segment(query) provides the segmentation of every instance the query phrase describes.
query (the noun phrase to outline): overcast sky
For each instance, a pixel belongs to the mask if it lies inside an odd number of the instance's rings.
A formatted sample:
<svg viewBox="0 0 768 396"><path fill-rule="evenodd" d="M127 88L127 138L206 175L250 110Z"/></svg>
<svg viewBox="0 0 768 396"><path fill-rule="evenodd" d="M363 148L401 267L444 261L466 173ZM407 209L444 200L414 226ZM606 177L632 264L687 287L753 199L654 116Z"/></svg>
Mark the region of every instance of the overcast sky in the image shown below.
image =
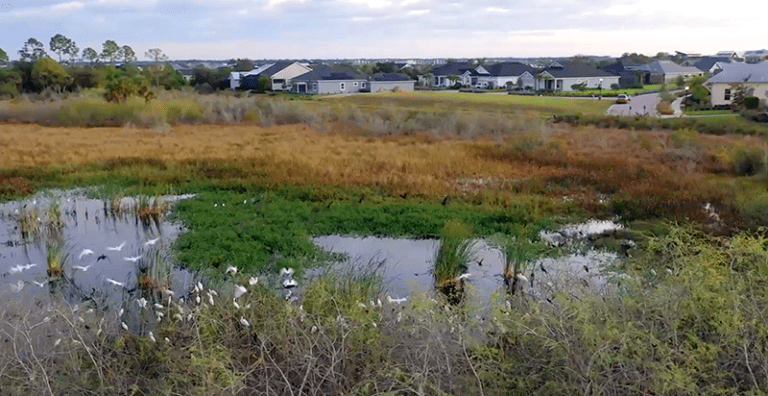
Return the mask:
<svg viewBox="0 0 768 396"><path fill-rule="evenodd" d="M717 3L699 0L585 0L464 0L87 0L67 1L45 0L0 0L0 46L13 59L18 58L18 51L28 38L35 37L47 46L51 37L59 32L76 41L81 49L91 46L100 53L104 40L115 40L121 45L130 45L141 58L148 48L160 48L173 59L286 58L348 58L511 57L568 56L581 54L618 56L625 52L638 52L653 55L661 51L672 53L676 50L708 54L723 50L745 51L768 47L768 1L731 0Z"/></svg>

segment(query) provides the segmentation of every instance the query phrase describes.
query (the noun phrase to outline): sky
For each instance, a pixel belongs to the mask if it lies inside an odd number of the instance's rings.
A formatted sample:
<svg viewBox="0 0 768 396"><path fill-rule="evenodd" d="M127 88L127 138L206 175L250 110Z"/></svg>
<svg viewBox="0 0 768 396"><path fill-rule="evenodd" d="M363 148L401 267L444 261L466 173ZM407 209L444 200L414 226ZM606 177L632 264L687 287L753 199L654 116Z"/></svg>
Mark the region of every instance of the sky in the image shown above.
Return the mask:
<svg viewBox="0 0 768 396"><path fill-rule="evenodd" d="M710 54L723 50L743 51L768 48L768 2L741 0L714 3L700 0L613 0L464 0L54 0L0 0L0 47L13 59L18 59L18 51L26 40L34 36L47 47L51 37L59 33L75 41L81 49L91 47L101 52L103 41L113 40L122 45L130 45L142 60L146 49L159 48L172 59L228 59L235 58L268 59L527 57L565 57L579 54L618 56L628 51L649 54L678 51Z"/></svg>

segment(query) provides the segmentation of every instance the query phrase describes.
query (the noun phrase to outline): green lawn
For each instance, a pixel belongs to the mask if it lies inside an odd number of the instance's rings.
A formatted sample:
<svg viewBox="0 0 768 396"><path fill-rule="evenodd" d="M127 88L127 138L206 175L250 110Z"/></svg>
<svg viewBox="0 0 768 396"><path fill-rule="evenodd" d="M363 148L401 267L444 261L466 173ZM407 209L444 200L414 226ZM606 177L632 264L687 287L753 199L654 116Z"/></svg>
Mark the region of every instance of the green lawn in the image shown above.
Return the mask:
<svg viewBox="0 0 768 396"><path fill-rule="evenodd" d="M602 95L605 97L613 97L622 94L626 94L632 96L649 93L657 92L661 90L662 85L657 84L655 85L646 85L642 88L631 88L614 90L608 89L602 89ZM601 92L599 89L588 89L581 91L574 91L558 92L553 95L560 96L580 97L589 96L598 96ZM671 89L676 87L669 85L667 87Z"/></svg>
<svg viewBox="0 0 768 396"><path fill-rule="evenodd" d="M738 114L731 112L733 111L727 110L692 110L684 112L688 115L727 115L738 116Z"/></svg>
<svg viewBox="0 0 768 396"><path fill-rule="evenodd" d="M420 111L426 110L441 111L467 111L501 113L533 112L548 116L555 114L569 114L602 115L613 102L604 101L577 99L548 96L489 94L459 93L450 92L413 92L411 93L375 93L363 95L354 95L339 97L325 97L322 101L353 104L365 108L376 108L393 106L404 109Z"/></svg>

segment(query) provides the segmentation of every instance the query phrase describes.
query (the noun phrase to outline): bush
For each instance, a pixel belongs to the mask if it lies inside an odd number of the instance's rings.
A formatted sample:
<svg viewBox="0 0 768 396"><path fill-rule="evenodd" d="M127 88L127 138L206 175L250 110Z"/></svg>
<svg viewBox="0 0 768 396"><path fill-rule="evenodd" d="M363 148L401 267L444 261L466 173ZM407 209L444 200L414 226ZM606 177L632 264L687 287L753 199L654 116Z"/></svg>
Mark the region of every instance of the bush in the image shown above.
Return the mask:
<svg viewBox="0 0 768 396"><path fill-rule="evenodd" d="M672 108L670 103L666 101L662 101L657 104L656 108L659 113L663 115L672 115L674 114L674 110Z"/></svg>
<svg viewBox="0 0 768 396"><path fill-rule="evenodd" d="M615 84L611 84L610 88L613 90L617 90L621 89L621 88L620 84L614 83Z"/></svg>
<svg viewBox="0 0 768 396"><path fill-rule="evenodd" d="M744 107L749 110L755 110L759 108L760 102L759 98L755 96L748 96L744 98Z"/></svg>
<svg viewBox="0 0 768 396"><path fill-rule="evenodd" d="M738 175L753 175L765 169L765 153L762 149L753 147L751 148L740 148L735 151L732 158L734 168L734 172Z"/></svg>

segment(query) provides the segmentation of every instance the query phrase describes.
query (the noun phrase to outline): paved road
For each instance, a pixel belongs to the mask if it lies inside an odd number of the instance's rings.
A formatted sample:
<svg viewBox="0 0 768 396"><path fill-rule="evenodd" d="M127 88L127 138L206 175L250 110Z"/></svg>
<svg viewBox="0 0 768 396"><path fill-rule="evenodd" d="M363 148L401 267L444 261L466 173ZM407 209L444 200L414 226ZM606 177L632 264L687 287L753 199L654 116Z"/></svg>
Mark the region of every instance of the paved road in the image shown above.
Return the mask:
<svg viewBox="0 0 768 396"><path fill-rule="evenodd" d="M644 115L657 117L659 115L656 110L656 106L660 99L658 93L652 93L637 96L633 96L628 104L615 104L609 107L609 108L606 112L607 115Z"/></svg>

